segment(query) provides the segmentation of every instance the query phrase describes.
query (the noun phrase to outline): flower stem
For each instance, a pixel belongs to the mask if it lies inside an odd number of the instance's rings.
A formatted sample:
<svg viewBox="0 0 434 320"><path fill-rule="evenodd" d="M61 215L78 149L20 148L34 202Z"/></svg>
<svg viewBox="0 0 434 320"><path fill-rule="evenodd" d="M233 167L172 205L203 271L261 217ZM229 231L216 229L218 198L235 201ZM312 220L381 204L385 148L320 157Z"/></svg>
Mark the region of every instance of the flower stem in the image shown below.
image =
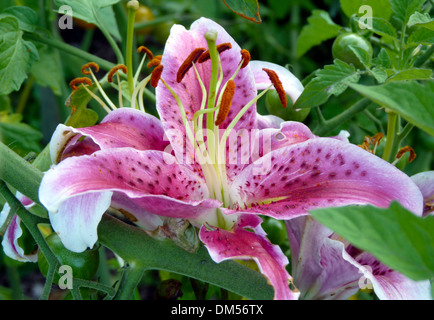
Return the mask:
<svg viewBox="0 0 434 320"><path fill-rule="evenodd" d="M113 299L116 300L127 300L131 299L134 291L142 278L143 274L146 269L142 264L138 264L132 261L126 268L123 273L119 287L117 292Z"/></svg>
<svg viewBox="0 0 434 320"><path fill-rule="evenodd" d="M397 137L397 132L396 127L398 118L396 113L391 111L386 110L388 117L387 136L386 143L384 151L382 158L390 163L393 159L393 154L392 150L395 143L396 135Z"/></svg>
<svg viewBox="0 0 434 320"><path fill-rule="evenodd" d="M134 83L133 60L133 51L134 29L134 25L136 12L138 8L138 1L130 1L127 3L128 17L127 35L126 48L126 64L128 72L127 75L128 79L128 83L130 95L132 95L134 91Z"/></svg>
<svg viewBox="0 0 434 320"><path fill-rule="evenodd" d="M73 46L58 40L54 39L40 37L34 34L29 33L25 33L27 39L35 41L46 44L49 46L54 47L60 50L75 56L81 58L87 62L91 61L95 62L103 69L107 71L111 70L115 65L115 64L99 57L82 50Z"/></svg>
<svg viewBox="0 0 434 320"><path fill-rule="evenodd" d="M323 136L329 133L337 127L347 121L353 117L358 113L364 110L370 105L371 101L366 98L362 98L342 113L331 119L325 120L313 130L314 134L318 135Z"/></svg>

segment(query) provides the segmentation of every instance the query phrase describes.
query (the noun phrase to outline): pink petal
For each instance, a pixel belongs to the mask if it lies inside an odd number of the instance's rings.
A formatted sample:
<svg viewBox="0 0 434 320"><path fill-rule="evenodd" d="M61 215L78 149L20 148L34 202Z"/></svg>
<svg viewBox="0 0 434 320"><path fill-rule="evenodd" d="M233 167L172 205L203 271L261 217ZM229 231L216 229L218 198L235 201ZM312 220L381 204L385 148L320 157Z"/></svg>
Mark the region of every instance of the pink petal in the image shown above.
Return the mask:
<svg viewBox="0 0 434 320"><path fill-rule="evenodd" d="M366 251L354 258L345 252L343 258L361 270L358 272L365 278L360 280L360 285L371 285L378 298L382 300L432 300L431 293L431 288L429 280L423 281L414 281L408 278L396 271L392 270L380 262L373 256Z"/></svg>
<svg viewBox="0 0 434 320"><path fill-rule="evenodd" d="M263 71L263 67L264 68L270 69L276 72L282 84L285 91L291 98L295 102L301 94L304 88L300 81L287 69L283 67L273 63L262 61L251 61L249 65L254 74L256 85L256 90L262 90L268 88L272 83L269 78L266 72Z"/></svg>
<svg viewBox="0 0 434 320"><path fill-rule="evenodd" d="M3 237L2 244L4 252L7 256L15 260L23 262L36 262L38 258L37 251L31 254L26 255L23 249L19 246L18 239L22 236L23 232L20 225L21 219L16 215L14 215ZM17 191L16 197L23 205L27 209L31 208L35 204L29 199ZM8 203L5 203L2 210L0 214L0 227L2 226L6 219L10 211L10 207Z"/></svg>
<svg viewBox="0 0 434 320"><path fill-rule="evenodd" d="M408 176L394 166L354 145L330 138L315 138L270 152L243 170L233 182L230 190L235 210L221 209L227 214L236 212L259 213L282 219L290 219L294 217L307 214L308 210L316 208L354 204L370 204L386 208L392 200L396 200L408 209L416 214L422 214L422 196L418 188Z"/></svg>
<svg viewBox="0 0 434 320"><path fill-rule="evenodd" d="M422 172L412 176L412 179L419 188L423 196L424 202L424 210L423 215L434 214L434 171L428 171L426 172Z"/></svg>
<svg viewBox="0 0 434 320"><path fill-rule="evenodd" d="M127 147L131 147L142 150L163 150L168 146L168 141L164 141L164 132L160 121L153 116L135 109L126 108L117 109L106 116L100 124L91 127L81 128L68 127L61 124L56 128L50 143L50 151L53 163L57 163L59 159L63 159L69 156L74 155L90 154L99 149ZM88 137L83 142L77 140L83 135Z"/></svg>
<svg viewBox="0 0 434 320"><path fill-rule="evenodd" d="M217 228L213 230L208 230L204 225L201 229L199 235L201 240L206 246L213 260L218 263L225 260L232 259L253 259L257 264L261 271L275 290L274 300L292 300L297 299L297 295L289 289L289 283L292 279L284 267L288 264L288 260L279 247L270 243L266 238L264 232L260 226L262 221L259 217L250 215L241 215L233 230L229 231ZM252 228L254 232L247 231L246 228Z"/></svg>
<svg viewBox="0 0 434 320"><path fill-rule="evenodd" d="M256 119L257 117L257 128L260 130L269 128L273 128L278 129L284 120L276 116L272 115L263 115L257 114Z"/></svg>
<svg viewBox="0 0 434 320"><path fill-rule="evenodd" d="M302 217L286 221L291 252L292 270L292 275L294 278L294 284L300 292L300 299L320 300L331 299L335 300L348 298L359 290L358 281L361 276L357 268L342 258L342 254L345 250L343 242L331 239L332 231L322 225L310 217Z"/></svg>
<svg viewBox="0 0 434 320"><path fill-rule="evenodd" d="M142 151L129 148L99 150L91 155L69 158L65 160L45 173L40 187L39 194L41 201L50 212L56 212L61 204L72 197L86 193L109 191L122 193L143 209L150 212L160 215L179 218L199 219L204 212L208 213L212 209L218 208L222 204L216 200L209 199L208 190L203 180L189 169L176 163L174 157L169 154L159 151Z"/></svg>

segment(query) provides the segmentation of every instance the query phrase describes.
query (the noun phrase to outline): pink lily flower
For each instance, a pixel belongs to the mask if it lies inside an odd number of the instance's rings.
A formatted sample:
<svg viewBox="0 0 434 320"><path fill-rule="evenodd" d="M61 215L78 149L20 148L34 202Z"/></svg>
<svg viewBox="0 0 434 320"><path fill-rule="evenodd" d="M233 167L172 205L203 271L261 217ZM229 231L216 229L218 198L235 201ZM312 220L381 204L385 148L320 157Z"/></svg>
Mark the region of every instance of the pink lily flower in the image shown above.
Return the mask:
<svg viewBox="0 0 434 320"><path fill-rule="evenodd" d="M434 215L434 171L428 171L422 172L411 176L412 179L419 188L422 193L424 201L424 205L423 216L430 215Z"/></svg>
<svg viewBox="0 0 434 320"><path fill-rule="evenodd" d="M23 231L20 224L22 220L16 215L14 215L7 228L2 241L2 245L4 253L9 257L15 260L23 262L37 262L38 254L37 250L29 254L25 253L23 248L19 244L18 239L23 235ZM21 193L17 192L16 196L26 209L29 209L34 206L35 203L23 195ZM0 214L0 228L6 221L10 211L10 206L6 202Z"/></svg>
<svg viewBox="0 0 434 320"><path fill-rule="evenodd" d="M67 248L73 251L83 251L97 242L97 226L103 214L110 208L116 209L145 230L152 231L164 224L166 219L184 219L200 229L199 236L216 262L228 259L253 259L275 290L274 299L297 299L299 293L288 286L293 280L285 268L289 261L279 247L270 243L261 227L261 214L285 220L308 215L308 210L320 207L367 203L385 207L394 199L410 210L418 212L422 210L420 191L409 177L385 161L340 138L322 138L315 136L303 123L283 122L275 117L259 116L256 111L256 101L271 88L282 94L288 94L294 102L303 90L301 83L286 69L267 62L252 61L223 28L211 20L201 18L193 23L189 31L179 25L173 26L159 66L155 68L153 74L137 86L138 93L149 80L156 87L157 109L161 120L135 109L137 95L133 94L132 107L114 110L97 126L76 129L59 125L50 143L55 166L45 173L39 192L40 199L49 212L51 223Z"/></svg>
<svg viewBox="0 0 434 320"><path fill-rule="evenodd" d="M339 300L346 299L355 294L361 289L372 289L380 300L431 300L431 288L429 280L421 281L414 281L385 265L368 252L361 251L342 239L317 221L310 217L301 217L286 222L291 251L292 273L294 284L300 291L300 299L319 300Z"/></svg>

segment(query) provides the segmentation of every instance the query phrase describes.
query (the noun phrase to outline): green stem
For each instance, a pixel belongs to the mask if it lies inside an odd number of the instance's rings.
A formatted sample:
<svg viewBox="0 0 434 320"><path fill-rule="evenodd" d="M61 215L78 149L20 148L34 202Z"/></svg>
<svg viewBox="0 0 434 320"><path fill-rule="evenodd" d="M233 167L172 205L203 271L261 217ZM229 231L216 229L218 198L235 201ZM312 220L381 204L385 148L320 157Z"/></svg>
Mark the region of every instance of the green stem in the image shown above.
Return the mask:
<svg viewBox="0 0 434 320"><path fill-rule="evenodd" d="M392 162L393 158L393 154L392 150L394 145L397 133L396 127L397 125L397 118L398 118L396 113L391 111L386 111L388 116L387 136L386 143L384 151L382 158L388 162Z"/></svg>
<svg viewBox="0 0 434 320"><path fill-rule="evenodd" d="M35 41L49 45L49 46L54 47L60 50L73 55L77 57L81 58L87 62L95 62L103 69L107 71L111 70L115 65L115 64L92 54L91 54L73 46L58 40L54 39L40 37L34 34L30 33L25 33L26 39Z"/></svg>
<svg viewBox="0 0 434 320"><path fill-rule="evenodd" d="M142 264L137 263L133 261L128 264L123 273L119 287L117 292L113 300L127 300L131 299L132 295L133 295L134 291L142 278L144 273L146 269Z"/></svg>
<svg viewBox="0 0 434 320"><path fill-rule="evenodd" d="M27 104L28 99L31 93L35 80L34 76L32 75L30 75L25 85L20 97L16 111L16 113L23 114L25 108Z"/></svg>
<svg viewBox="0 0 434 320"><path fill-rule="evenodd" d="M380 120L372 114L369 110L365 109L363 112L375 125L379 133L380 132L384 132L384 129L382 124Z"/></svg>
<svg viewBox="0 0 434 320"><path fill-rule="evenodd" d="M126 64L128 72L127 74L128 78L128 83L129 87L130 95L132 95L134 91L134 83L133 60L133 51L134 29L134 24L136 12L137 9L132 6L127 5L128 9L128 24L127 31L126 54Z"/></svg>
<svg viewBox="0 0 434 320"><path fill-rule="evenodd" d="M347 121L353 117L358 113L363 111L370 105L371 101L366 98L362 98L346 110L332 119L324 120L324 122L319 124L313 131L316 135L324 136L329 133L337 127Z"/></svg>
<svg viewBox="0 0 434 320"><path fill-rule="evenodd" d="M81 50L85 51L89 51L89 49L91 45L95 31L95 29L87 29L84 34L80 47Z"/></svg>
<svg viewBox="0 0 434 320"><path fill-rule="evenodd" d="M403 129L397 135L397 139L400 142L407 137L407 136L411 131L414 127L414 125L410 123L407 123Z"/></svg>

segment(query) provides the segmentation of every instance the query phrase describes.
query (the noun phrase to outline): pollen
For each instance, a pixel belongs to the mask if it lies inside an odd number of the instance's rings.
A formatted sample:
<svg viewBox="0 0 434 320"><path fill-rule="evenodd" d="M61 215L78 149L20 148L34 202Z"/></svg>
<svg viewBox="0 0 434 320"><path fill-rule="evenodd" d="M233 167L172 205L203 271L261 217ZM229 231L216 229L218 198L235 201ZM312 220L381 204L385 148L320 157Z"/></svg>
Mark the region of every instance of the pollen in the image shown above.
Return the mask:
<svg viewBox="0 0 434 320"><path fill-rule="evenodd" d="M140 53L144 53L142 52L146 53L150 60L151 60L155 57L154 56L151 50L144 46L140 46L139 48L138 46L137 52Z"/></svg>
<svg viewBox="0 0 434 320"><path fill-rule="evenodd" d="M163 71L163 66L164 65L160 64L158 66L153 69L151 76L150 83L152 87L156 88L161 77L161 75Z"/></svg>
<svg viewBox="0 0 434 320"><path fill-rule="evenodd" d="M126 75L127 71L127 67L126 66L122 64L119 64L112 68L108 74L107 78L108 82L113 82L113 77L116 72L120 70L122 70Z"/></svg>
<svg viewBox="0 0 434 320"><path fill-rule="evenodd" d="M287 106L287 101L286 92L284 91L282 83L278 77L275 71L269 69L263 68L263 69L267 74L274 87L277 92L282 104L284 107L285 109Z"/></svg>
<svg viewBox="0 0 434 320"><path fill-rule="evenodd" d="M235 83L233 80L229 80L227 84L226 88L223 94L221 103L219 111L217 118L214 125L218 126L224 122L227 117L231 107L232 101L235 91Z"/></svg>
<svg viewBox="0 0 434 320"><path fill-rule="evenodd" d="M241 69L246 67L250 61L251 60L251 56L248 50L244 49L242 49L241 52L242 60L243 62L241 66Z"/></svg>
<svg viewBox="0 0 434 320"><path fill-rule="evenodd" d="M408 161L409 161L410 164L416 157L416 154L413 148L409 146L404 146L406 147L401 148L398 152L396 156L396 159L400 159L404 154L408 152L410 153Z"/></svg>
<svg viewBox="0 0 434 320"><path fill-rule="evenodd" d="M92 72L88 69L94 68L97 73L99 70L99 65L97 63L93 62L90 62L82 66L81 71L82 74L86 75L90 75L91 73Z"/></svg>
<svg viewBox="0 0 434 320"><path fill-rule="evenodd" d="M162 55L158 55L154 57L147 65L148 68L150 68L154 66L158 66L161 63Z"/></svg>
<svg viewBox="0 0 434 320"><path fill-rule="evenodd" d="M90 86L92 85L92 81L89 78L85 77L80 77L72 80L69 84L70 86L74 91L79 89L78 88L77 85L82 84L86 84Z"/></svg>
<svg viewBox="0 0 434 320"><path fill-rule="evenodd" d="M191 67L193 63L195 63L204 52L206 50L203 48L195 48L197 49L193 50L181 65L178 70L177 75L177 82L180 83L185 75Z"/></svg>
<svg viewBox="0 0 434 320"><path fill-rule="evenodd" d="M232 45L229 43L222 43L216 47L219 54L220 54L225 51L232 48ZM209 50L206 50L206 51L202 53L198 60L199 63L202 63L210 59L210 55Z"/></svg>

